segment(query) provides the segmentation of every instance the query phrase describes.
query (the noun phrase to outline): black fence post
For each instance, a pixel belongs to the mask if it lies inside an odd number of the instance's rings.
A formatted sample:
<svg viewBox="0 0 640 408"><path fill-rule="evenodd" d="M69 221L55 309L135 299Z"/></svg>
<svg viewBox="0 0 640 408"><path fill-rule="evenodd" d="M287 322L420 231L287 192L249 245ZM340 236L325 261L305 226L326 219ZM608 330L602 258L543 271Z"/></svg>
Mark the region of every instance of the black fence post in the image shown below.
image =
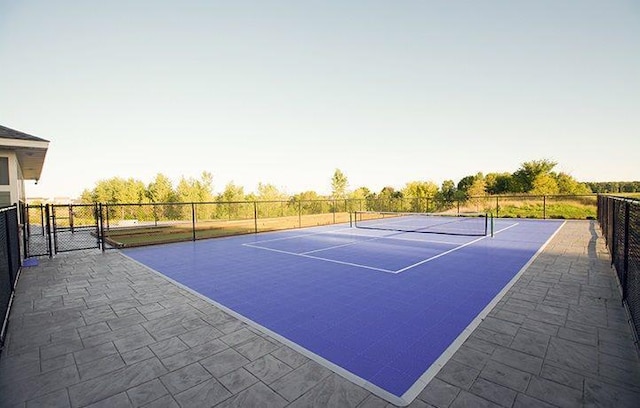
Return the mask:
<svg viewBox="0 0 640 408"><path fill-rule="evenodd" d="M46 212L44 207L46 206L42 204L40 204L40 214L42 230L42 234L44 237L46 233L45 230L45 218Z"/></svg>
<svg viewBox="0 0 640 408"><path fill-rule="evenodd" d="M617 202L613 201L612 221L611 226L613 239L610 245L611 259L611 265L614 265L617 252L617 239L616 239L618 232L616 227L617 223L617 210L616 206Z"/></svg>
<svg viewBox="0 0 640 408"><path fill-rule="evenodd" d="M23 259L28 259L28 236L30 236L30 232L28 216L28 204L24 204L21 208L22 214L21 213L22 227L22 233L23 255Z"/></svg>
<svg viewBox="0 0 640 408"><path fill-rule="evenodd" d="M336 222L336 201L334 198L332 205L333 203L333 224L337 223Z"/></svg>
<svg viewBox="0 0 640 408"><path fill-rule="evenodd" d="M13 293L14 285L14 278L12 268L13 263L11 247L12 236L10 227L9 218L9 210L1 212L3 217L4 217L5 233L6 240L5 245L6 243L6 247L7 261L6 259L7 266L7 270L9 275L9 279L11 286L11 290Z"/></svg>
<svg viewBox="0 0 640 408"><path fill-rule="evenodd" d="M109 204L105 204L106 222L107 226L107 230L110 230L110 217Z"/></svg>
<svg viewBox="0 0 640 408"><path fill-rule="evenodd" d="M73 209L73 206L70 204L69 203L68 209L69 225L71 233L75 233L74 228Z"/></svg>
<svg viewBox="0 0 640 408"><path fill-rule="evenodd" d="M623 301L627 299L627 295L628 287L627 283L628 277L628 272L629 250L630 252L629 243L629 238L630 232L629 228L630 206L630 202L624 201L625 209L624 232L623 268L623 272L622 293L622 299Z"/></svg>
<svg viewBox="0 0 640 408"><path fill-rule="evenodd" d="M254 212L254 232L257 233L258 233L258 216L257 201L255 201L253 202Z"/></svg>
<svg viewBox="0 0 640 408"><path fill-rule="evenodd" d="M192 241L195 241L196 239L196 218L195 203L193 202L191 203L192 221Z"/></svg>
<svg viewBox="0 0 640 408"><path fill-rule="evenodd" d="M53 209L51 204L45 206L46 230L46 237L49 257L51 258L53 257L52 234L53 233L52 228L52 216ZM54 238L55 240L55 233Z"/></svg>
<svg viewBox="0 0 640 408"><path fill-rule="evenodd" d="M98 206L97 213L98 217L97 221L99 232L99 240L102 252L105 252L105 234L104 230L103 211L103 207L102 203L98 203L97 206Z"/></svg>
<svg viewBox="0 0 640 408"><path fill-rule="evenodd" d="M154 222L154 226L157 227L158 225L157 207L155 201L153 204L153 210Z"/></svg>

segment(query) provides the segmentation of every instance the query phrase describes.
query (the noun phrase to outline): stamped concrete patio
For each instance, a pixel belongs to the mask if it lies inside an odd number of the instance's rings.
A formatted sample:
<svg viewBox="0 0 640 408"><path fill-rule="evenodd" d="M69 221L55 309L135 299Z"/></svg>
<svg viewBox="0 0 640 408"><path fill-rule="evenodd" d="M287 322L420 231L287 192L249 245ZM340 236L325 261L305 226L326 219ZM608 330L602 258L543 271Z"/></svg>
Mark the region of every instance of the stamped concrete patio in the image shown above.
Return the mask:
<svg viewBox="0 0 640 408"><path fill-rule="evenodd" d="M12 310L5 347L0 356L0 407L17 407L386 407L387 402L314 362L115 251L85 251L41 259L38 267L23 268ZM410 406L423 407L640 407L640 362L604 244L595 221L569 221L523 275Z"/></svg>

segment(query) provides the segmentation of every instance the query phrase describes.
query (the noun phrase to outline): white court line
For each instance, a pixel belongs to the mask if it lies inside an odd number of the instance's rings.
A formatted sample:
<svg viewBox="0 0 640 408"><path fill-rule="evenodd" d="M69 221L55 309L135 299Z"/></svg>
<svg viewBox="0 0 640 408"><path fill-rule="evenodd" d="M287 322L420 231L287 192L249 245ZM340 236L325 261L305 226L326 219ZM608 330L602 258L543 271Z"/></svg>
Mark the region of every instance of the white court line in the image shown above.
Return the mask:
<svg viewBox="0 0 640 408"><path fill-rule="evenodd" d="M431 365L420 377L401 397L404 402L411 402L416 398L462 345L471 335L474 331L503 297L520 278L535 260L565 225L565 220L528 261L502 289L484 308L474 319L447 348Z"/></svg>
<svg viewBox="0 0 640 408"><path fill-rule="evenodd" d="M296 235L256 241L252 243L253 245L257 244L287 240L300 238L311 237L320 235L337 234L348 236L371 237L370 235L357 234L351 233L344 233L341 231L351 231L355 228L348 227L350 228L342 228L333 230L314 233ZM396 232L387 235L376 237L378 239L389 239L401 241L423 242L447 244L448 245L457 245L460 243L455 242L436 240L428 240L405 238L395 238ZM245 246L250 244L241 244Z"/></svg>
<svg viewBox="0 0 640 408"><path fill-rule="evenodd" d="M414 264L398 270L392 273L398 274L408 270L436 259L448 254L454 252L467 246L480 241L487 238L489 236L484 236L446 251L434 256L421 261ZM519 223L515 223L496 232L493 234L495 235L506 230L520 224Z"/></svg>
<svg viewBox="0 0 640 408"><path fill-rule="evenodd" d="M329 262L345 265L357 267L367 269L379 271L387 273L394 273L394 271L386 269L373 267L365 265L341 261L309 255L280 250L249 244L242 244L245 246L269 251L279 253L296 256L319 260Z"/></svg>
<svg viewBox="0 0 640 408"><path fill-rule="evenodd" d="M313 250L301 253L302 254L306 254L315 253L338 248L343 247L354 245L361 243L384 239L403 241L422 242L437 243L441 244L450 245L460 245L456 241L456 243L444 241L422 240L415 239L411 239L393 238L392 234L387 236L371 237L369 239L359 240L355 240L351 242L347 243ZM368 237L367 235L359 235L357 236Z"/></svg>
<svg viewBox="0 0 640 408"><path fill-rule="evenodd" d="M310 255L309 254L323 251L357 244L363 242L367 242L382 239L395 239L385 236L371 238L367 240L362 240L320 249L299 253L275 249L247 243L242 244L242 246L295 256L297 256L355 267L383 272L387 273L398 274L441 257L484 239L490 236L484 236L453 248L396 271L349 262L342 261ZM290 238L303 237L323 234L319 233L317 234L307 234L269 240L258 241L258 243L277 241ZM519 224L520 223L516 223L495 232L494 236ZM429 242L447 243L443 241L431 241ZM430 241L414 240L412 241L428 242ZM453 245L458 243L448 243Z"/></svg>
<svg viewBox="0 0 640 408"><path fill-rule="evenodd" d="M406 232L396 231L396 232L386 235L375 237L377 239L385 239L399 241L417 242L424 243L435 243L449 245L459 245L459 242L454 242L438 240L430 240L411 238L395 237L399 234L412 233L414 232ZM375 238L370 235L356 234L350 233L352 234L342 234L347 236L370 237ZM421 235L422 233L417 232ZM360 242L365 242L364 240Z"/></svg>
<svg viewBox="0 0 640 408"><path fill-rule="evenodd" d="M357 375L335 363L311 351L276 332L267 328L259 323L208 297L180 282L169 277L118 250L119 254L137 264L150 271L156 275L168 281L214 306L245 323L257 329L312 360L334 372L340 375L344 378L364 388L383 399L388 401L397 406L405 406L414 399L417 394L410 400L403 399ZM415 383L409 391L413 391L416 385ZM418 393L427 385L424 383Z"/></svg>
<svg viewBox="0 0 640 408"><path fill-rule="evenodd" d="M395 232L387 235L377 236L366 235L350 233L342 233L339 231L349 231L353 228L344 228L340 229L310 234L302 234L293 236L277 238L266 240L255 241L252 243L243 243L242 246L248 246L257 247L256 244L259 244L294 239L333 234L338 235L343 235L347 237L359 237L370 238L363 240L354 240L353 242L311 251L307 252L303 254L322 251L327 249L331 249L343 246L353 245L362 242L366 242L374 240L385 239L401 241L428 243L434 243L448 245L459 245L459 242L454 242L438 240L429 240L405 238L399 238L393 237L399 233Z"/></svg>
<svg viewBox="0 0 640 408"><path fill-rule="evenodd" d="M254 241L253 244L258 244L268 242L272 242L286 240L299 238L304 237L308 237L317 235L321 235L335 232L345 230L349 230L352 228L342 228L334 230L321 232L305 234L294 235L292 236L282 237L264 240ZM251 245L249 244L242 244L245 245Z"/></svg>
<svg viewBox="0 0 640 408"><path fill-rule="evenodd" d="M305 255L324 251L339 248L358 244L358 243L374 241L375 240L381 239L383 237L374 237L364 240L355 240L351 242L343 244L337 245L332 246L318 249L300 253L301 255Z"/></svg>

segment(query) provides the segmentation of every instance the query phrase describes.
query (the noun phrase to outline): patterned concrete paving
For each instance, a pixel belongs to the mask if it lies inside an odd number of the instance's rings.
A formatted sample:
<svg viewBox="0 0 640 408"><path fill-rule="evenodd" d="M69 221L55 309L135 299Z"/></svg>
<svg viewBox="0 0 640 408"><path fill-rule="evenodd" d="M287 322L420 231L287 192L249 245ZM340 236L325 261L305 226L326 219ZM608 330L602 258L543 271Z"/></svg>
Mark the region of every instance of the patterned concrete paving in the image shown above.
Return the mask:
<svg viewBox="0 0 640 408"><path fill-rule="evenodd" d="M0 357L0 407L361 407L386 407L390 404L173 284L116 252L84 251L41 260L39 266L23 269L12 311L5 347ZM548 246L413 403L411 407L640 407L640 362L603 241L594 221L569 221Z"/></svg>

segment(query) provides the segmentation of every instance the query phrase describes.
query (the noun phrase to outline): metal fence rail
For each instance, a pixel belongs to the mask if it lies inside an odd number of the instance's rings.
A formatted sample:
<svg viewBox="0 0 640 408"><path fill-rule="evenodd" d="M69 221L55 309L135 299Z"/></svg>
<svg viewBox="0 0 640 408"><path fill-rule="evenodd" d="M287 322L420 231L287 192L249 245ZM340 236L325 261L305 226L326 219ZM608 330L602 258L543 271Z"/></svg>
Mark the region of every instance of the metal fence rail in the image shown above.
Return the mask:
<svg viewBox="0 0 640 408"><path fill-rule="evenodd" d="M504 196L479 196L459 198L431 197L404 197L396 196L356 199L326 199L304 200L294 198L284 201L267 201L146 203L42 205L28 205L21 208L23 216L25 257L48 255L52 257L55 253L94 248L108 249L121 247L194 240L224 236L342 223L347 223L351 214L356 211L385 211L459 214L468 213L490 213L495 217L596 219L597 195L563 195L547 196L525 195Z"/></svg>
<svg viewBox="0 0 640 408"><path fill-rule="evenodd" d="M598 219L610 253L612 265L615 268L622 291L622 299L629 312L636 335L636 344L638 344L638 335L640 331L640 200L619 197L605 196L598 196Z"/></svg>
<svg viewBox="0 0 640 408"><path fill-rule="evenodd" d="M18 211L17 206L13 206L0 209L0 320L1 324L0 337L0 346L3 343L11 302L17 279L21 262L20 251L20 239L18 225Z"/></svg>

